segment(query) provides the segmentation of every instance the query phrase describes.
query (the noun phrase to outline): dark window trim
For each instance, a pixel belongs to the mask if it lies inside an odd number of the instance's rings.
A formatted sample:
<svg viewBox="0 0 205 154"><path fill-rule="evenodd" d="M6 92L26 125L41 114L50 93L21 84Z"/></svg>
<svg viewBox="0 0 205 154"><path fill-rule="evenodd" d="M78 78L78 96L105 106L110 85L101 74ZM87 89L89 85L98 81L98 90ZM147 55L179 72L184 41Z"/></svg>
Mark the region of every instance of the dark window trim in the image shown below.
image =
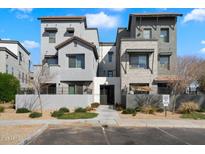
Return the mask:
<svg viewBox="0 0 205 154"><path fill-rule="evenodd" d="M130 53L129 56L129 68L132 69L149 69L149 54L147 53ZM146 68L140 67L135 67L130 64L131 59L131 55L132 57L133 55L138 56L146 56L146 60L147 64L146 62L147 67Z"/></svg>

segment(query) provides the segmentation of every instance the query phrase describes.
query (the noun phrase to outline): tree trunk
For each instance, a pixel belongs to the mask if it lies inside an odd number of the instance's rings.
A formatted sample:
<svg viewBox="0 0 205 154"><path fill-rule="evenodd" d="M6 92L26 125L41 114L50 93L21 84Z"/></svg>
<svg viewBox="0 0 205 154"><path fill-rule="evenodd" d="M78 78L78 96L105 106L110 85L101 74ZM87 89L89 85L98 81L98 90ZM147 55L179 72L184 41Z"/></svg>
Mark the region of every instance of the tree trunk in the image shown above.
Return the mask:
<svg viewBox="0 0 205 154"><path fill-rule="evenodd" d="M173 97L173 101L172 112L173 115L175 113L176 101L176 95L174 93Z"/></svg>
<svg viewBox="0 0 205 154"><path fill-rule="evenodd" d="M41 94L38 92L39 101L40 105L40 111L43 116L43 109L42 105Z"/></svg>

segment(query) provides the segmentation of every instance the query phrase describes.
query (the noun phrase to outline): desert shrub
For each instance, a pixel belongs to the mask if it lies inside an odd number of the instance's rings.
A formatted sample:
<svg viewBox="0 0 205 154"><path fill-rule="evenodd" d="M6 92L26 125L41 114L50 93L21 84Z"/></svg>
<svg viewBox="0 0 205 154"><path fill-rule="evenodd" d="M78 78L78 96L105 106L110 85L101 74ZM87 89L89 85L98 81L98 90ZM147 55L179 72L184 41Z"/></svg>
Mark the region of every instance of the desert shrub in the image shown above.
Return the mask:
<svg viewBox="0 0 205 154"><path fill-rule="evenodd" d="M157 112L161 113L165 111L164 110L163 108L157 108L156 111Z"/></svg>
<svg viewBox="0 0 205 154"><path fill-rule="evenodd" d="M100 104L96 102L92 103L91 106L92 108L96 108L99 107Z"/></svg>
<svg viewBox="0 0 205 154"><path fill-rule="evenodd" d="M122 114L132 114L136 112L135 109L129 108L125 109L122 111Z"/></svg>
<svg viewBox="0 0 205 154"><path fill-rule="evenodd" d="M0 100L4 102L8 102L14 100L18 90L20 89L20 85L19 80L15 77L13 75L4 73L0 73Z"/></svg>
<svg viewBox="0 0 205 154"><path fill-rule="evenodd" d="M117 103L115 105L115 109L118 111L122 111L124 109L122 105Z"/></svg>
<svg viewBox="0 0 205 154"><path fill-rule="evenodd" d="M147 114L154 114L156 112L156 108L151 105L144 105L142 106L140 111Z"/></svg>
<svg viewBox="0 0 205 154"><path fill-rule="evenodd" d="M27 113L31 111L26 108L18 108L16 111L16 113Z"/></svg>
<svg viewBox="0 0 205 154"><path fill-rule="evenodd" d="M62 112L70 112L68 108L64 107L61 108L57 111Z"/></svg>
<svg viewBox="0 0 205 154"><path fill-rule="evenodd" d="M135 112L131 115L133 116L136 116L137 112Z"/></svg>
<svg viewBox="0 0 205 154"><path fill-rule="evenodd" d="M180 105L178 109L179 114L180 113L184 113L182 114L187 113L191 113L195 111L199 110L199 106L196 102L190 101L189 102L185 102L181 104Z"/></svg>
<svg viewBox="0 0 205 154"><path fill-rule="evenodd" d="M29 114L29 117L32 118L37 118L42 116L42 113L37 112L33 112Z"/></svg>
<svg viewBox="0 0 205 154"><path fill-rule="evenodd" d="M94 108L93 108L89 106L85 108L87 112L88 110L88 112L94 110Z"/></svg>
<svg viewBox="0 0 205 154"><path fill-rule="evenodd" d="M54 117L59 117L63 115L65 113L61 111L55 111L51 113L51 116Z"/></svg>
<svg viewBox="0 0 205 154"><path fill-rule="evenodd" d="M0 112L4 112L5 108L2 106L0 106Z"/></svg>
<svg viewBox="0 0 205 154"><path fill-rule="evenodd" d="M86 108L84 108L78 107L80 108L76 108L75 111L76 112L86 112Z"/></svg>

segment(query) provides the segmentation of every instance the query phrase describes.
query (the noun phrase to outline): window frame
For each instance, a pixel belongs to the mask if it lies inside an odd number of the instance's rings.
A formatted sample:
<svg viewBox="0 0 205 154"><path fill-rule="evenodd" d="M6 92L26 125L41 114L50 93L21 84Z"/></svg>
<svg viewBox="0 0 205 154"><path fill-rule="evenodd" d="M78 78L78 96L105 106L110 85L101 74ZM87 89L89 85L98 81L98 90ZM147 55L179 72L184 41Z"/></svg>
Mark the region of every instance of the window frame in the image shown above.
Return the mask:
<svg viewBox="0 0 205 154"><path fill-rule="evenodd" d="M133 53L129 54L129 68L132 69L149 69L149 54L144 53L146 54L142 53ZM146 58L146 67L141 67L140 65L140 61L139 57L141 56L145 56ZM133 65L135 64L131 62L131 58L134 57L138 58L137 59L137 61L135 65Z"/></svg>
<svg viewBox="0 0 205 154"><path fill-rule="evenodd" d="M110 51L108 53L108 62L111 63L113 62L113 53L114 52Z"/></svg>
<svg viewBox="0 0 205 154"><path fill-rule="evenodd" d="M113 77L113 70L108 70L107 73L107 77ZM110 73L112 74L109 74Z"/></svg>
<svg viewBox="0 0 205 154"><path fill-rule="evenodd" d="M71 83L68 85L69 91L68 89L68 94L73 95L79 94L83 94L83 88L83 84ZM73 87L73 91L74 90L72 94L70 88ZM81 88L82 88L82 89L78 89Z"/></svg>
<svg viewBox="0 0 205 154"><path fill-rule="evenodd" d="M159 62L160 68L168 70L170 70L170 55L159 55ZM164 57L168 58L168 62L167 67L163 66L163 64L161 64L161 58L166 58ZM166 65L165 63L164 65Z"/></svg>
<svg viewBox="0 0 205 154"><path fill-rule="evenodd" d="M67 55L68 57L68 68L78 68L85 69L85 54L71 54ZM72 58L74 59L74 63L72 65L71 61L71 57ZM81 59L81 64L82 65L78 66L79 63L78 63Z"/></svg>
<svg viewBox="0 0 205 154"><path fill-rule="evenodd" d="M52 31L49 31L48 34L48 39L49 43L56 43L56 32ZM52 34L54 35L51 35ZM54 41L51 41L52 40Z"/></svg>
<svg viewBox="0 0 205 154"><path fill-rule="evenodd" d="M161 40L161 42L164 42L164 43L169 43L170 40L170 31L169 28L164 27L164 28L160 28L160 40ZM165 38L164 35L162 35L162 31L167 31L167 36ZM163 36L163 37L162 37Z"/></svg>

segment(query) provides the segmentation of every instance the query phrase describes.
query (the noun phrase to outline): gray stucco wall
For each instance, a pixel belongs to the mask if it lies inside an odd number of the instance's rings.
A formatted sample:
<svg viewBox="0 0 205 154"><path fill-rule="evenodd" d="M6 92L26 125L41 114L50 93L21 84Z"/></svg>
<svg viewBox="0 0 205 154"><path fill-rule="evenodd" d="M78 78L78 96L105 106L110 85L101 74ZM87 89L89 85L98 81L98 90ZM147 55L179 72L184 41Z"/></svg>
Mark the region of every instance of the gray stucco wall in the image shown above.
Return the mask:
<svg viewBox="0 0 205 154"><path fill-rule="evenodd" d="M98 34L96 29L86 29L85 27L85 23L82 21L57 21L53 20L55 21L42 21L41 24L41 62L43 59L45 54L46 55L55 55L56 51L55 46L70 38L72 36L65 36L66 30L66 29L70 27L74 28L74 36L77 36L84 39L89 42L93 43L97 46L97 50L99 46ZM49 38L45 32L45 28L49 28L47 27L57 28L56 39L56 43L49 43Z"/></svg>
<svg viewBox="0 0 205 154"><path fill-rule="evenodd" d="M78 107L86 107L93 103L93 96L91 95L41 95L42 104L43 106L43 110L56 110L62 107L66 107L70 109L74 109ZM39 101L37 95L16 95L15 103L16 107L16 109L24 107L29 109L31 110L40 109L40 106Z"/></svg>

